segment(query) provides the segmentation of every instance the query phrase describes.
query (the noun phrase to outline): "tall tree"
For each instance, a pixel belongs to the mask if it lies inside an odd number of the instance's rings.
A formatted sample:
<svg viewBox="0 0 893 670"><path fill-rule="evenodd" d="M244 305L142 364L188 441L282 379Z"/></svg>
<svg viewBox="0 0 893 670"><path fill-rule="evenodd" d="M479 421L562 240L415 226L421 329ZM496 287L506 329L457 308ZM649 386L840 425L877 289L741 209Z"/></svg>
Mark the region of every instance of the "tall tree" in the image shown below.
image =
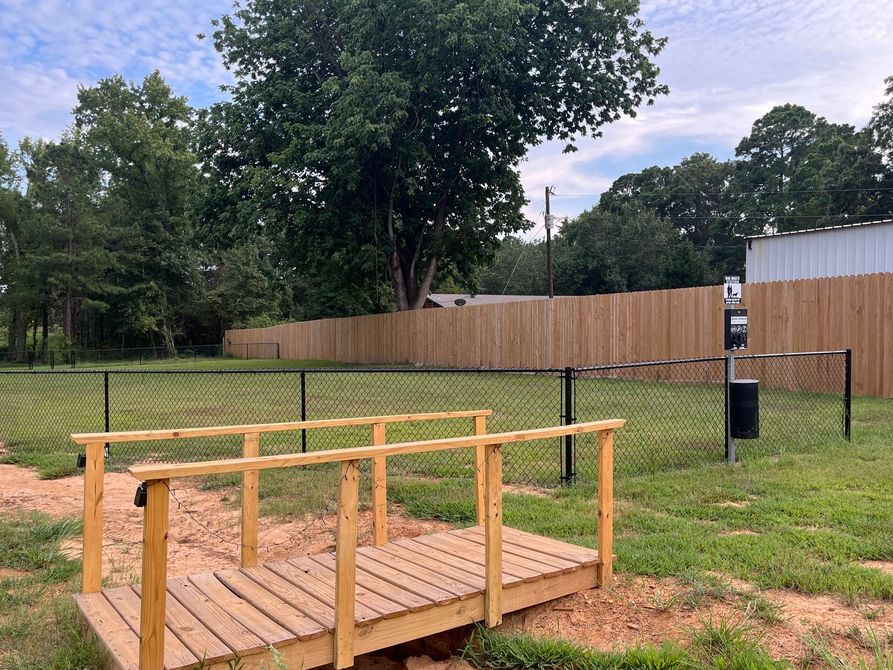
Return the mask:
<svg viewBox="0 0 893 670"><path fill-rule="evenodd" d="M799 105L786 104L774 108L754 123L751 134L739 143L735 153L739 158L732 190L739 215L758 220L770 230L786 231L820 226L835 222L832 199L821 176L843 145L855 143L855 131L852 126L831 123Z"/></svg>
<svg viewBox="0 0 893 670"><path fill-rule="evenodd" d="M119 76L101 80L96 86L79 90L79 106L74 110L75 122L91 146L107 182L106 198L109 218L121 232L120 261L115 282L125 288L115 299L114 333L123 344L126 337L157 340L172 349L199 280L199 260L189 213L196 175L195 158L190 149L193 113L185 98L176 96L157 71L135 86Z"/></svg>
<svg viewBox="0 0 893 670"><path fill-rule="evenodd" d="M642 26L636 1L502 0L461 4L446 0L385 0L374 4L357 0L256 0L220 22L214 41L236 78L231 101L213 116L230 124L220 134L236 141L236 148L211 138L204 160L215 180L238 182L254 204L240 225L272 227L284 232L296 262L315 274L331 276L367 293L385 267L398 309L420 308L439 269L462 276L491 256L500 235L524 229L528 225L520 213L524 200L517 169L529 146L557 137L572 151L576 138L634 111L667 89L657 83L658 70L652 61L664 44Z"/></svg>

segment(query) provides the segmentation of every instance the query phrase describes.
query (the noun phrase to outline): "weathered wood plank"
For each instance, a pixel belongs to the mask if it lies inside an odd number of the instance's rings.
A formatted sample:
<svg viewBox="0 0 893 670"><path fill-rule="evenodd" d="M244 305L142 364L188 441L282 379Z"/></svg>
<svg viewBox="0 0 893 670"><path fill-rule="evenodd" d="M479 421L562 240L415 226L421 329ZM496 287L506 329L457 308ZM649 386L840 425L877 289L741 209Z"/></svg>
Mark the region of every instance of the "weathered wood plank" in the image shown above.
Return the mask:
<svg viewBox="0 0 893 670"><path fill-rule="evenodd" d="M334 585L335 577L335 570L328 570L308 557L266 564L268 568L291 582L296 586L324 602L332 604L334 609L335 597ZM399 616L406 611L398 605L362 588L357 588L356 620L357 626L366 626L387 617ZM388 610L386 615L378 609ZM374 603L376 608L371 607L369 603Z"/></svg>
<svg viewBox="0 0 893 670"><path fill-rule="evenodd" d="M83 593L94 593L100 591L102 584L103 507L104 503L104 443L95 441L86 444L86 463L84 473L84 480L82 588Z"/></svg>
<svg viewBox="0 0 893 670"><path fill-rule="evenodd" d="M542 553L569 561L587 567L595 565L599 562L597 551L550 538L533 534L510 527L503 526L503 541L507 544L533 548ZM453 532L455 534L463 534L483 536L483 529L479 527L472 527Z"/></svg>
<svg viewBox="0 0 893 670"><path fill-rule="evenodd" d="M483 526L485 522L485 487L484 482L485 478L484 467L484 445L475 446L475 471L476 493L476 507L477 521L478 525ZM482 415L473 417L473 430L475 435L482 435L487 433L487 417Z"/></svg>
<svg viewBox="0 0 893 670"><path fill-rule="evenodd" d="M351 667L354 663L354 651L357 559L356 553L359 482L359 461L351 460L341 462L336 537L335 617L334 644L334 664L335 670Z"/></svg>
<svg viewBox="0 0 893 670"><path fill-rule="evenodd" d="M169 481L164 479L147 482L147 495L144 516L143 541L142 584L140 636L140 670L163 670L165 654L165 621L167 586L167 537L169 525Z"/></svg>
<svg viewBox="0 0 893 670"><path fill-rule="evenodd" d="M317 638L326 634L326 628L283 600L256 581L252 579L240 570L221 570L214 573L218 580L241 598L281 626L295 635L298 639L303 641Z"/></svg>
<svg viewBox="0 0 893 670"><path fill-rule="evenodd" d="M499 444L485 445L484 463L485 475L485 541L484 545L485 557L485 622L487 627L493 627L502 623L502 569L504 557L502 535L502 446Z"/></svg>
<svg viewBox="0 0 893 670"><path fill-rule="evenodd" d="M611 586L613 579L613 434L613 430L604 430L599 432L598 489L598 550L600 561L597 567L597 580L599 585L603 587Z"/></svg>
<svg viewBox="0 0 893 670"><path fill-rule="evenodd" d="M380 596L410 612L422 611L435 606L435 602L399 588L375 575L358 568L357 573L357 588ZM336 562L334 554L325 554L310 557L316 562L326 568L334 571Z"/></svg>
<svg viewBox="0 0 893 670"><path fill-rule="evenodd" d="M405 562L407 566L415 566L440 575L447 580L443 585L449 585L450 591L457 591L464 588L464 594L460 595L461 600L474 594L483 592L484 582L482 575L463 570L450 564L440 561L430 550L423 554L413 550L409 547L392 542L378 549L394 558Z"/></svg>
<svg viewBox="0 0 893 670"><path fill-rule="evenodd" d="M390 423L465 418L480 415L489 416L493 411L488 409L456 411L362 417L324 419L305 421L262 424L250 424L172 429L71 434L70 438L77 444L88 444L92 442L110 443L115 442L148 441L254 433L279 432L334 427L359 426L377 423Z"/></svg>
<svg viewBox="0 0 893 670"><path fill-rule="evenodd" d="M502 445L512 443L583 434L621 427L626 423L621 419L606 420L483 435L397 443L388 445L314 451L313 452L242 459L228 459L178 464L147 464L131 466L127 471L134 477L140 480L175 478L253 470L275 469L331 462L342 462L375 457L412 454L473 447L490 444Z"/></svg>
<svg viewBox="0 0 893 670"><path fill-rule="evenodd" d="M247 575L268 590L274 593L329 631L334 630L334 610L332 601L323 602L297 587L291 582L269 569L269 565L263 565L256 568L242 571Z"/></svg>
<svg viewBox="0 0 893 670"><path fill-rule="evenodd" d="M127 586L102 590L107 600L137 635L140 631L141 605L141 599L131 587ZM164 644L164 665L168 668L177 668L196 664L201 658L195 656L175 634L166 626Z"/></svg>
<svg viewBox="0 0 893 670"><path fill-rule="evenodd" d="M407 559L403 556L399 549L395 551L387 551L389 545L381 547L366 547L358 549L358 553L410 577L416 581L420 580L427 585L435 585L439 589L460 598L465 598L477 591L470 587L466 583L453 579L447 566L437 565L433 568Z"/></svg>
<svg viewBox="0 0 893 670"><path fill-rule="evenodd" d="M541 551L535 545L521 545L509 542L503 538L503 554L509 560L516 558L532 561L536 564L566 572L577 570L581 567L581 563L553 556ZM462 531L455 531L453 535L484 545L486 538L483 533L469 532L469 528ZM550 576L557 573L550 569L544 576Z"/></svg>
<svg viewBox="0 0 893 670"><path fill-rule="evenodd" d="M481 574L485 576L484 566L485 562L485 556L484 547L468 541L460 537L447 534L439 535L421 536L412 539L417 543L435 548L447 553L452 553L480 566ZM518 578L526 582L536 581L543 578L543 572L539 569L533 569L519 565L511 561L503 561L503 584L508 576Z"/></svg>
<svg viewBox="0 0 893 670"><path fill-rule="evenodd" d="M169 589L166 604L166 621L167 629L180 639L183 643L196 658L204 659L207 664L234 657L233 650L200 620L188 610L171 594ZM141 597L141 586L136 584L132 588L137 597Z"/></svg>
<svg viewBox="0 0 893 670"><path fill-rule="evenodd" d="M295 641L295 636L279 624L271 619L251 604L234 593L217 579L215 575L208 573L202 573L188 576L188 581L206 596L264 642L266 646L279 646Z"/></svg>
<svg viewBox="0 0 893 670"><path fill-rule="evenodd" d="M482 554L479 562L470 561L467 555L461 557L455 550L441 548L425 542L419 542L419 538L412 538L389 543L390 546L396 546L410 551L417 555L435 560L444 565L453 567L478 580L480 591L484 591L484 575ZM502 580L505 588L516 587L525 581L522 577L506 572L504 565Z"/></svg>
<svg viewBox="0 0 893 670"><path fill-rule="evenodd" d="M438 575L434 583L428 583L396 568L378 561L367 555L360 553L357 557L357 567L361 570L382 580L392 585L398 590L411 593L430 601L438 606L457 600L458 595L439 587L440 578Z"/></svg>
<svg viewBox="0 0 893 670"><path fill-rule="evenodd" d="M74 595L76 604L83 617L102 645L108 652L115 666L123 670L139 670L139 639L127 623L105 598L101 593L90 593Z"/></svg>
<svg viewBox="0 0 893 670"><path fill-rule="evenodd" d="M222 606L203 592L184 577L179 577L168 580L168 591L170 596L214 634L234 650L243 655L253 654L267 647L268 643L253 633L250 628L231 613L226 607Z"/></svg>
<svg viewBox="0 0 893 670"><path fill-rule="evenodd" d="M241 567L254 567L257 563L258 541L258 496L259 474L257 470L242 472L243 480L241 510ZM246 458L259 456L259 433L248 433L243 436L243 457Z"/></svg>
<svg viewBox="0 0 893 670"><path fill-rule="evenodd" d="M372 459L372 503L373 525L373 545L382 545L387 542L388 534L387 505L387 465L385 456L380 456ZM386 442L385 423L374 423L372 427L372 446L383 446Z"/></svg>

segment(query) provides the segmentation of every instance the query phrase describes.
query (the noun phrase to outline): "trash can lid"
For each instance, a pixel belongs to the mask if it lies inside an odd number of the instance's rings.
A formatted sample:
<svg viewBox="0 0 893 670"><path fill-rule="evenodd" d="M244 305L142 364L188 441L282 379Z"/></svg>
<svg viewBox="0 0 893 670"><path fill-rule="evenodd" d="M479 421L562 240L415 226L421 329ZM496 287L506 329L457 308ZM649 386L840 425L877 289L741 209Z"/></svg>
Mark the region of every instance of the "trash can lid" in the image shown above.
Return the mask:
<svg viewBox="0 0 893 670"><path fill-rule="evenodd" d="M752 379L736 379L729 382L732 384L742 384L749 385L758 384L760 380Z"/></svg>

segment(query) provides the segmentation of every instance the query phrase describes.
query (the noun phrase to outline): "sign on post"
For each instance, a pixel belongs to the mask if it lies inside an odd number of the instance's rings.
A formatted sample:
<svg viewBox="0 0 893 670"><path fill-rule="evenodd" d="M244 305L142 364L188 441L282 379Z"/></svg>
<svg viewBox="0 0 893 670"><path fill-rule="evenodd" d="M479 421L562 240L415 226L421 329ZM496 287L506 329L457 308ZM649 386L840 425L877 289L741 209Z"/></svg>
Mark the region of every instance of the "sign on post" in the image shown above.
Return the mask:
<svg viewBox="0 0 893 670"><path fill-rule="evenodd" d="M726 305L736 305L741 303L741 294L742 296L740 278L737 276L725 276L724 281L723 298Z"/></svg>

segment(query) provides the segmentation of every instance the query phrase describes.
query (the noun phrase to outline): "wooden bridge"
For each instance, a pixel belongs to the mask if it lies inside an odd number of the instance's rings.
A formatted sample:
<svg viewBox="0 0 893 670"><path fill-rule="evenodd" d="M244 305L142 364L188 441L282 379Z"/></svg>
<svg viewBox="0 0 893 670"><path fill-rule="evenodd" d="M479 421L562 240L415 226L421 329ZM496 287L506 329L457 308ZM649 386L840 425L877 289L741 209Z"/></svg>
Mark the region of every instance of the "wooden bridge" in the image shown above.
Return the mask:
<svg viewBox="0 0 893 670"><path fill-rule="evenodd" d="M116 668L145 670L224 669L236 658L241 668L252 670L268 662L275 647L289 667L311 668L331 663L338 669L353 666L354 656L478 621L498 626L504 614L598 585L608 585L612 578L613 430L625 425L621 419L492 434L485 433L488 410L467 411L172 430L72 435L86 450L84 511L83 592L75 596L80 613ZM502 526L502 445L593 432L599 433L598 552ZM102 535L104 450L106 443L242 435L243 458L168 465L134 465L129 472L146 487L141 585L102 589ZM386 457L462 448L475 449L478 526L391 542L387 541ZM340 475L335 552L258 565L258 482L260 470L339 462ZM170 479L242 472L241 567L174 577L166 574ZM263 433L364 425L371 426L372 446L259 457L260 437ZM470 417L474 434L466 437L386 444L385 433L387 423ZM373 546L357 548L359 466L362 459L372 459Z"/></svg>

